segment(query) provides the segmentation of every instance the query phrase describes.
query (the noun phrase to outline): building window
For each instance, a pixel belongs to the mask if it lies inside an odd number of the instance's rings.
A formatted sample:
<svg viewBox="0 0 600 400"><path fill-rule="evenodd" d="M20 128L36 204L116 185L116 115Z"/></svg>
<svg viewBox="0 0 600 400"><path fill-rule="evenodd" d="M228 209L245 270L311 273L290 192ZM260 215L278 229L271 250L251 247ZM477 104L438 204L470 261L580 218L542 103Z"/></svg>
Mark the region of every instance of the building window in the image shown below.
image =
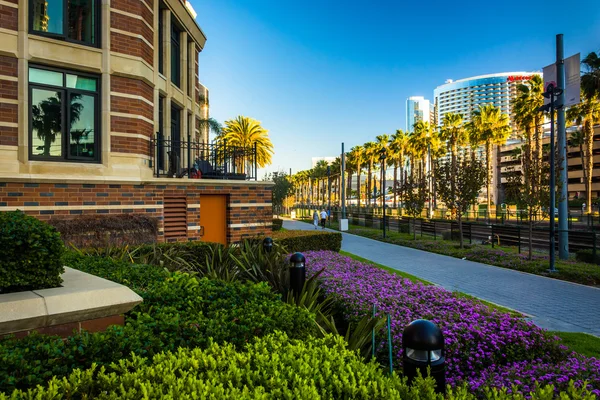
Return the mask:
<svg viewBox="0 0 600 400"><path fill-rule="evenodd" d="M29 89L30 107L29 112L30 132L29 141L30 145L29 152L31 159L41 159L57 161L76 161L99 162L99 143L100 139L98 99L99 79L92 75L32 66L29 70Z"/></svg>
<svg viewBox="0 0 600 400"><path fill-rule="evenodd" d="M180 32L176 26L174 21L172 21L171 26L172 27L171 32L171 80L177 87L181 88L181 74L180 51Z"/></svg>
<svg viewBox="0 0 600 400"><path fill-rule="evenodd" d="M164 74L164 35L163 28L164 30L163 19L163 11L161 8L159 11L159 25L158 23L159 36L158 51L159 59L158 63L159 63L158 67L159 73Z"/></svg>
<svg viewBox="0 0 600 400"><path fill-rule="evenodd" d="M99 46L99 12L97 0L30 0L30 32L54 38L95 46Z"/></svg>

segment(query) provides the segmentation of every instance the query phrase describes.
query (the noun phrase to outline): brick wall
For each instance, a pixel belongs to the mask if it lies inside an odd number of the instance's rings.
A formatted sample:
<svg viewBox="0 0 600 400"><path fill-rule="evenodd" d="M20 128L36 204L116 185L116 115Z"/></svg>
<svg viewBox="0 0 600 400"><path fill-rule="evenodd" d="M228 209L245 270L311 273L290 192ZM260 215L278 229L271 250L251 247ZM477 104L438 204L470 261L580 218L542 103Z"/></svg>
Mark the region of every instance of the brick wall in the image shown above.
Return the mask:
<svg viewBox="0 0 600 400"><path fill-rule="evenodd" d="M18 30L18 8L11 6L7 4L0 4L0 28L12 30ZM8 0L7 3L17 4L17 0Z"/></svg>
<svg viewBox="0 0 600 400"><path fill-rule="evenodd" d="M18 82L12 80L8 80L9 77L14 78L18 77L18 59L6 56L0 56L0 145L18 146L18 128L14 126L18 121L18 104L14 104L18 93ZM3 18L1 11L0 13L0 19Z"/></svg>
<svg viewBox="0 0 600 400"><path fill-rule="evenodd" d="M140 38L122 33L111 31L111 51L129 55L141 58L149 64L153 66L153 57L154 51L151 45L153 42L153 13L142 0L113 0L111 3L111 8L139 16L141 18L136 18L111 10L110 27L135 35L139 35L143 37L145 41Z"/></svg>
<svg viewBox="0 0 600 400"><path fill-rule="evenodd" d="M188 230L187 235L176 240L201 240L199 229L201 225L202 213L210 210L203 211L198 207L202 194L216 194L227 195L227 238L229 243L269 232L272 224L271 187L266 185L249 185L243 182L236 186L197 181L191 183L184 180L179 180L171 184L148 183L139 185L129 184L91 184L0 182L0 211L11 211L19 209L42 220L62 218L73 218L78 215L87 214L117 214L140 213L159 218L159 241L163 241L163 205L164 197L185 197L187 201L187 218Z"/></svg>

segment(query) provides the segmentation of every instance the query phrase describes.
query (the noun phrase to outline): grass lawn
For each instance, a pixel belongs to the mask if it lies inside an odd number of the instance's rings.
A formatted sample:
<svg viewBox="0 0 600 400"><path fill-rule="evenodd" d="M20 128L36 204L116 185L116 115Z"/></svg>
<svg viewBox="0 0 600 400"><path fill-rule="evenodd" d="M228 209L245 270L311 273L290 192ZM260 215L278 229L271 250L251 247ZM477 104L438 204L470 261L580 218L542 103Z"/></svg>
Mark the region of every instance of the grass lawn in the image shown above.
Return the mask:
<svg viewBox="0 0 600 400"><path fill-rule="evenodd" d="M589 357L600 358L600 338L595 336L590 335L583 333L551 331L550 333L560 337L565 345L572 350Z"/></svg>

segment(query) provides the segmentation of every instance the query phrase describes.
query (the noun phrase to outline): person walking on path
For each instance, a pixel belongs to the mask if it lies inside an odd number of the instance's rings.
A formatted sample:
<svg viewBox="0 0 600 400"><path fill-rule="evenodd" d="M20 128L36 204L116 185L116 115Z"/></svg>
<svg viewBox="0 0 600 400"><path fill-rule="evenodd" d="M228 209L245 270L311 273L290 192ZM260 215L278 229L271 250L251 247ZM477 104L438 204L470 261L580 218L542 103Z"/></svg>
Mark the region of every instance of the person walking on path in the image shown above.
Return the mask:
<svg viewBox="0 0 600 400"><path fill-rule="evenodd" d="M318 210L314 210L313 217L313 223L316 231L317 227L318 229L319 219L319 215L317 211Z"/></svg>
<svg viewBox="0 0 600 400"><path fill-rule="evenodd" d="M322 210L320 214L321 220L321 224L323 231L325 228L327 216L327 212L324 210Z"/></svg>

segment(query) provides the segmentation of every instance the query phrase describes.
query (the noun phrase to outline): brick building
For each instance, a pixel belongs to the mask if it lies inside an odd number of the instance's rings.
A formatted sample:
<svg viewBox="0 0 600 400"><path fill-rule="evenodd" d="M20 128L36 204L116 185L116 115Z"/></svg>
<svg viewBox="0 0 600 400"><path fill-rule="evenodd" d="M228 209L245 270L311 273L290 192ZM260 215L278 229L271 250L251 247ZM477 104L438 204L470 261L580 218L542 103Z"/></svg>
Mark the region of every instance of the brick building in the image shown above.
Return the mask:
<svg viewBox="0 0 600 400"><path fill-rule="evenodd" d="M41 219L63 218L83 214L147 213L159 219L159 240L202 240L230 242L265 232L271 226L271 189L268 183L248 180L256 175L256 162L252 163L253 149L220 148L209 143L208 131L202 123L208 116L207 103L208 91L199 83L198 70L199 55L207 39L195 20L195 13L186 2L179 0L58 0L49 5L48 0L0 0L0 211L20 209Z"/></svg>

